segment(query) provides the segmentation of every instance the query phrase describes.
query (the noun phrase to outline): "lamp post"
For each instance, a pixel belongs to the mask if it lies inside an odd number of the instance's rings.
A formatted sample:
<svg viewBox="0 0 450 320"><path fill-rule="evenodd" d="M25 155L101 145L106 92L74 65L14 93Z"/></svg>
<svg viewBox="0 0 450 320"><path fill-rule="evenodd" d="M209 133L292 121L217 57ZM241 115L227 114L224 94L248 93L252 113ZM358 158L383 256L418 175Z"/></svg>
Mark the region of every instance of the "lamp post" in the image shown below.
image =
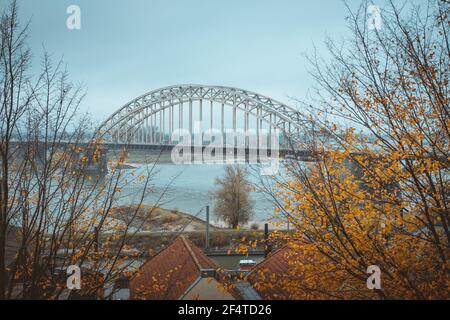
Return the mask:
<svg viewBox="0 0 450 320"><path fill-rule="evenodd" d="M209 218L209 205L207 205L206 208L206 225L205 242L205 251L209 251L209 223L210 225Z"/></svg>

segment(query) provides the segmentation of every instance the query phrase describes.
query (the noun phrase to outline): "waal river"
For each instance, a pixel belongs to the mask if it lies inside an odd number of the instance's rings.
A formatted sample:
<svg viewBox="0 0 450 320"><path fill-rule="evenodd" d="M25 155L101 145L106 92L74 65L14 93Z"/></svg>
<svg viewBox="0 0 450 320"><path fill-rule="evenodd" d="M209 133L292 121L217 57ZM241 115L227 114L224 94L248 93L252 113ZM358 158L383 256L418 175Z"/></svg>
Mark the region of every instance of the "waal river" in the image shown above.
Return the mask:
<svg viewBox="0 0 450 320"><path fill-rule="evenodd" d="M150 206L157 206L162 208L184 212L193 215L198 215L198 218L205 219L205 210L198 212L207 205L210 205L211 221L212 224L220 225L215 216L214 211L214 200L212 197L211 192L217 189L215 180L224 176L226 164L190 164L178 165L171 163L161 163L151 167L152 169L151 178L148 189L151 191L146 193L143 204ZM254 202L254 214L249 224L256 223L260 225L271 220L274 216L274 205L268 194L257 190L261 185L260 167L254 165L242 164L249 172L248 177L249 182L256 187L249 195ZM129 184L123 187L123 196L120 197L119 205L131 205L139 203L142 192L142 184ZM142 164L139 168L126 170L128 174L141 175L146 173L149 168ZM266 183L270 183L272 177L264 176L262 178Z"/></svg>

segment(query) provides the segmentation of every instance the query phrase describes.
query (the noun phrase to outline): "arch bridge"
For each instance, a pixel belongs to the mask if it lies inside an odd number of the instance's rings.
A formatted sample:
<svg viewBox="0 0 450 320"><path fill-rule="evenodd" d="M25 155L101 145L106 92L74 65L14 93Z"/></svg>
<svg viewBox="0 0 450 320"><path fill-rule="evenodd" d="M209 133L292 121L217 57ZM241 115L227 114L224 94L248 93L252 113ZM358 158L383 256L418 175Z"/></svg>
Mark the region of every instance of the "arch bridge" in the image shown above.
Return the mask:
<svg viewBox="0 0 450 320"><path fill-rule="evenodd" d="M119 144L123 143L145 145L174 145L179 141L174 141L172 133L177 129L183 129L192 134L197 121L200 123L202 133L206 129L213 129L220 132L224 136L227 131L235 132L239 130L246 132L251 130L256 134L258 142L263 131L269 136L277 130L280 134L280 140L300 142L302 133L310 127L311 121L306 119L300 112L285 104L263 95L253 92L236 88L220 86L200 85L176 85L151 91L134 99L116 111L103 122L97 130L96 136L102 138L105 143L112 143ZM202 145L206 142L202 140Z"/></svg>

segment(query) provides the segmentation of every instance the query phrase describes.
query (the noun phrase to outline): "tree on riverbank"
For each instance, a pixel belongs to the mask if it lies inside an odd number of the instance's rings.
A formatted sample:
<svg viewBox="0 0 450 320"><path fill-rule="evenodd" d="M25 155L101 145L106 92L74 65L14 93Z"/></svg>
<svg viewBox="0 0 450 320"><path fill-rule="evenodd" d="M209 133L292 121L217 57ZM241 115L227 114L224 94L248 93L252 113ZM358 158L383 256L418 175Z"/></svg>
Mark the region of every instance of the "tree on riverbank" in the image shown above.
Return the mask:
<svg viewBox="0 0 450 320"><path fill-rule="evenodd" d="M317 57L310 57L318 87L317 98L309 110L319 130L309 133L309 150L315 154L317 161L304 166L292 160L286 167L288 179L279 182L272 194L279 204L278 212L286 217L295 230L288 236L289 268L285 274L269 277L260 287L283 286L289 294L285 298L353 299L360 298L403 299L447 299L450 286L450 235L449 172L450 136L449 93L450 51L448 35L449 29L449 2L435 0L418 6L412 5L402 9L393 2L381 11L382 29L369 28L367 17L369 3L365 2L356 13L349 10L348 22L353 36L343 45L327 42L332 59L330 64ZM368 268L374 265L381 269L381 289L370 290L367 285Z"/></svg>
<svg viewBox="0 0 450 320"><path fill-rule="evenodd" d="M248 180L248 175L247 171L238 165L226 166L224 177L216 179L217 190L213 192L215 204L215 211L218 218L228 224L231 228L235 229L240 225L247 223L253 214L254 203L249 194L251 190L251 186Z"/></svg>

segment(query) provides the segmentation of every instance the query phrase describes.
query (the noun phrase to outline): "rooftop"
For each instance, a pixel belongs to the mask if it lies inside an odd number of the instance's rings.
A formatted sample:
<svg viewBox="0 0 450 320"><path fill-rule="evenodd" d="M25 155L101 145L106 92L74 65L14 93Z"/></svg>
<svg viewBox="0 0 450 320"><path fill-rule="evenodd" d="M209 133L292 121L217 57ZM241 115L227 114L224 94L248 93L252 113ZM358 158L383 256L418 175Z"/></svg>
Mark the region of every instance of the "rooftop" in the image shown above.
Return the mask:
<svg viewBox="0 0 450 320"><path fill-rule="evenodd" d="M255 266L247 276L247 280L262 299L266 300L289 299L289 292L284 289L282 284L289 268L288 261L289 259L288 254L289 248L286 246L270 255L264 260ZM267 283L268 279L271 279L272 283L277 285L269 285L263 286L257 285L263 283Z"/></svg>
<svg viewBox="0 0 450 320"><path fill-rule="evenodd" d="M130 293L132 299L165 300L174 300L182 298L203 278L209 278L217 282L225 285L229 284L216 264L205 255L202 250L197 247L187 238L180 236L174 240L171 244L141 266L136 275L130 282ZM237 290L230 290L230 294L235 298L240 298Z"/></svg>

